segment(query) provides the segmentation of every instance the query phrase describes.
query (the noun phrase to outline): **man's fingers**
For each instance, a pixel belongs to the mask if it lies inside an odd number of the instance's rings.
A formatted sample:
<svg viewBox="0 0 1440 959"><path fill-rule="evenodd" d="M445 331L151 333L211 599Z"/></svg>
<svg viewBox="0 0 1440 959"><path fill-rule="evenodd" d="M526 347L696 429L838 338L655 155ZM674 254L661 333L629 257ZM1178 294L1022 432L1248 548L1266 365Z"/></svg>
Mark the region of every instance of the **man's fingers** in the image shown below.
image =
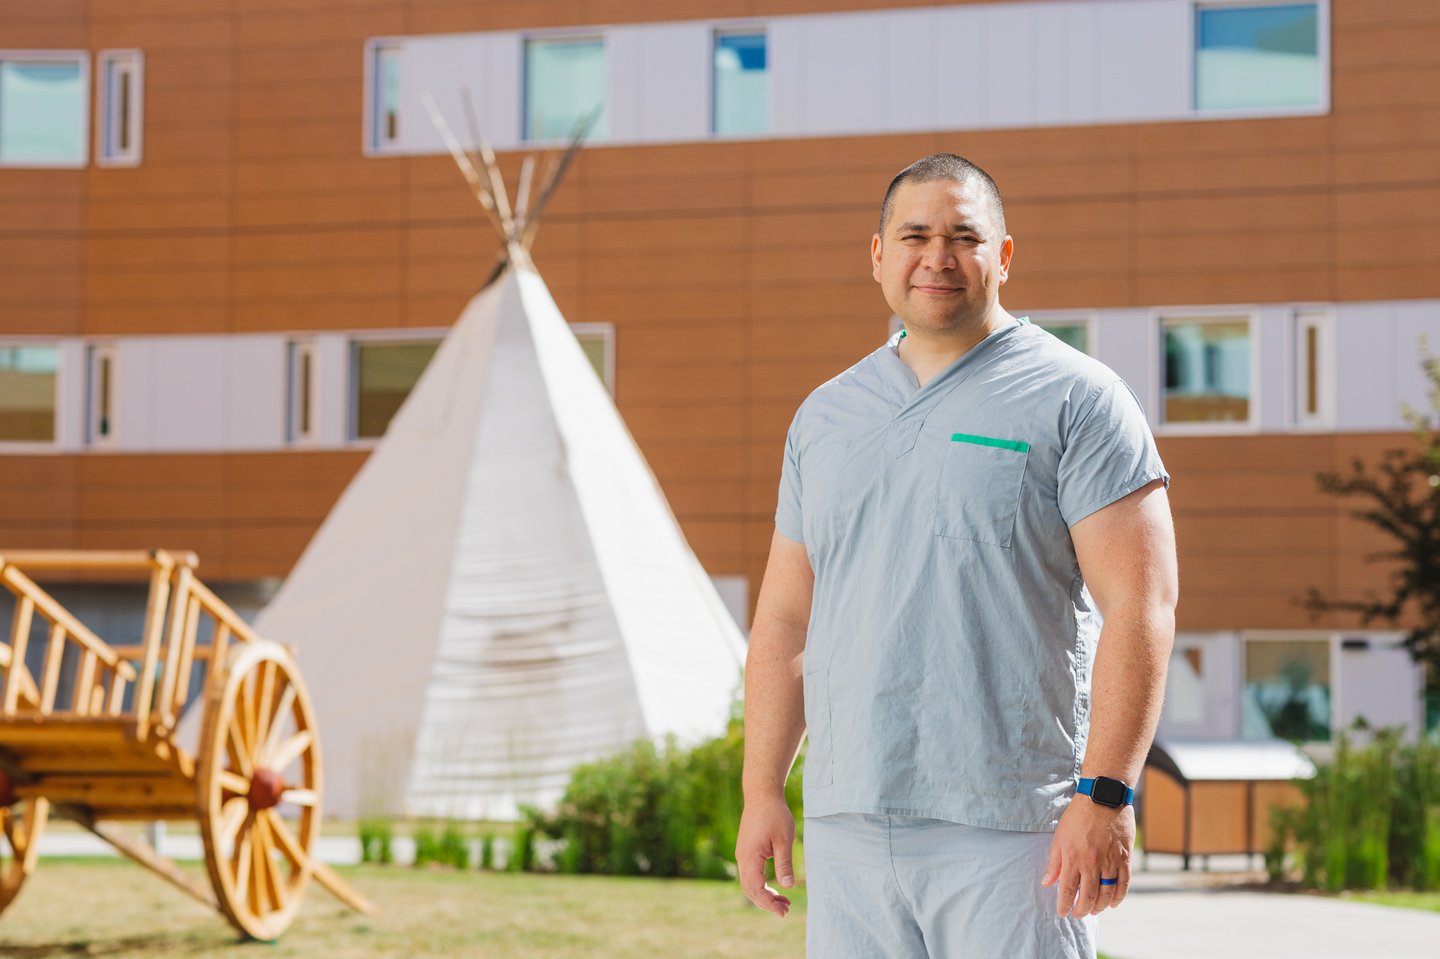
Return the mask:
<svg viewBox="0 0 1440 959"><path fill-rule="evenodd" d="M1061 853L1057 842L1052 838L1045 871L1042 880L1042 886L1051 886L1059 877L1062 859Z"/></svg>
<svg viewBox="0 0 1440 959"><path fill-rule="evenodd" d="M792 849L788 844L777 842L774 847L775 873L781 887L788 888L794 886L794 873L792 861Z"/></svg>
<svg viewBox="0 0 1440 959"><path fill-rule="evenodd" d="M1094 904L1087 914L1092 915L1096 915L1103 911L1110 906L1116 885L1110 885L1100 884L1097 888L1096 898Z"/></svg>
<svg viewBox="0 0 1440 959"><path fill-rule="evenodd" d="M1062 869L1060 885L1058 890L1057 915L1063 917L1069 915L1074 904L1080 883L1078 871L1071 869Z"/></svg>
<svg viewBox="0 0 1440 959"><path fill-rule="evenodd" d="M1114 894L1109 904L1110 909L1118 907L1127 895L1130 882L1130 868L1128 863L1122 863L1118 870L1118 880L1114 888Z"/></svg>
<svg viewBox="0 0 1440 959"><path fill-rule="evenodd" d="M1090 915L1095 906L1099 891L1097 870L1095 866L1088 866L1081 871L1078 894L1072 914L1077 917Z"/></svg>

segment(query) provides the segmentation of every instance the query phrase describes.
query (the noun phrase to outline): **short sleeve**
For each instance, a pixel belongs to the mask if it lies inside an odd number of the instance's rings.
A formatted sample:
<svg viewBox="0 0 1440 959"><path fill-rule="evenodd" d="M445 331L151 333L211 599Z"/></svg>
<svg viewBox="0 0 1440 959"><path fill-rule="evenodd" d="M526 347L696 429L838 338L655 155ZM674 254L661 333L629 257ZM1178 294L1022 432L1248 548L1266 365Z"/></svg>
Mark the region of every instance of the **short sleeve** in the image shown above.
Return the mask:
<svg viewBox="0 0 1440 959"><path fill-rule="evenodd" d="M798 460L798 426L800 418L798 412L787 433L775 519L776 529L780 534L793 541L803 543L803 521L801 501L802 486Z"/></svg>
<svg viewBox="0 0 1440 959"><path fill-rule="evenodd" d="M1087 516L1158 479L1169 485L1169 480L1139 401L1123 381L1115 380L1100 391L1071 428L1060 461L1058 475L1058 505L1067 526L1072 526Z"/></svg>

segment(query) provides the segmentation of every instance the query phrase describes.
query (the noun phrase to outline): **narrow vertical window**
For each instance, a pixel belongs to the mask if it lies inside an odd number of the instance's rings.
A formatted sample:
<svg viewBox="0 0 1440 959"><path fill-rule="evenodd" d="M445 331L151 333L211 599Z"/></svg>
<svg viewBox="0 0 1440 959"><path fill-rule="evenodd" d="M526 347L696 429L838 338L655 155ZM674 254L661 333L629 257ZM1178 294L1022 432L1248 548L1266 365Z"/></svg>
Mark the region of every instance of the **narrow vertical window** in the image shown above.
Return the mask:
<svg viewBox="0 0 1440 959"><path fill-rule="evenodd" d="M87 439L91 445L103 446L113 441L115 429L115 351L113 346L92 346L89 351Z"/></svg>
<svg viewBox="0 0 1440 959"><path fill-rule="evenodd" d="M370 146L378 151L398 146L400 134L399 108L400 104L400 46L393 44L377 44L372 47L370 96Z"/></svg>
<svg viewBox="0 0 1440 959"><path fill-rule="evenodd" d="M1295 426L1327 428L1333 425L1333 403L1331 333L1331 315L1325 310L1298 310L1294 317L1294 394Z"/></svg>
<svg viewBox="0 0 1440 959"><path fill-rule="evenodd" d="M742 136L763 134L769 131L769 79L766 38L762 31L716 33L715 37L713 83L713 104L712 127L714 134L725 136Z"/></svg>
<svg viewBox="0 0 1440 959"><path fill-rule="evenodd" d="M19 166L82 166L86 163L87 71L88 57L84 54L33 54L17 51L2 51L0 55L0 165Z"/></svg>
<svg viewBox="0 0 1440 959"><path fill-rule="evenodd" d="M314 344L309 342L294 342L289 345L288 359L287 436L288 442L300 444L312 442L315 438L315 353Z"/></svg>
<svg viewBox="0 0 1440 959"><path fill-rule="evenodd" d="M613 396L615 389L615 331L612 323L577 323L570 326L593 369Z"/></svg>
<svg viewBox="0 0 1440 959"><path fill-rule="evenodd" d="M1164 422L1169 423L1245 423L1251 420L1251 339L1249 317L1223 317L1166 318L1162 321L1164 348Z"/></svg>
<svg viewBox="0 0 1440 959"><path fill-rule="evenodd" d="M603 139L607 131L606 107L608 76L604 41L599 38L567 38L560 39L528 40L525 45L524 132L526 140L545 140L564 139L573 135L580 120L597 111L598 116L590 130L590 139Z"/></svg>
<svg viewBox="0 0 1440 959"><path fill-rule="evenodd" d="M0 442L49 443L55 440L56 397L59 351L53 345L0 345Z"/></svg>
<svg viewBox="0 0 1440 959"><path fill-rule="evenodd" d="M97 162L103 165L133 165L140 163L141 153L143 102L143 60L140 51L103 51L99 57L100 95L98 150Z"/></svg>

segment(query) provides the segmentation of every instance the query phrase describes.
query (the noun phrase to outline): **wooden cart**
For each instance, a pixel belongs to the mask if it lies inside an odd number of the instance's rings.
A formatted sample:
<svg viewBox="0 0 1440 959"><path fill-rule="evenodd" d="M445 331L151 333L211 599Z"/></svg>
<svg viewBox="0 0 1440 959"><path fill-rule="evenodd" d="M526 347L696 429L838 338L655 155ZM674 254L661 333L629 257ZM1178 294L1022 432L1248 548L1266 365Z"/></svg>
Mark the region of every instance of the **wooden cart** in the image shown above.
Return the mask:
<svg viewBox="0 0 1440 959"><path fill-rule="evenodd" d="M313 708L289 649L261 638L195 577L196 556L162 552L14 551L0 555L0 582L15 598L9 636L0 631L0 818L6 843L0 843L0 911L10 904L36 865L38 842L51 814L73 821L225 917L247 937L273 941L292 923L311 877L356 911L369 912L370 905L314 856L321 823L322 771ZM70 575L147 575L151 585L139 644L118 647L103 641L31 580L26 572ZM211 884L198 883L122 824L168 820L198 820ZM197 746L181 746L182 719L192 686L203 693ZM193 734L191 716L182 731Z"/></svg>

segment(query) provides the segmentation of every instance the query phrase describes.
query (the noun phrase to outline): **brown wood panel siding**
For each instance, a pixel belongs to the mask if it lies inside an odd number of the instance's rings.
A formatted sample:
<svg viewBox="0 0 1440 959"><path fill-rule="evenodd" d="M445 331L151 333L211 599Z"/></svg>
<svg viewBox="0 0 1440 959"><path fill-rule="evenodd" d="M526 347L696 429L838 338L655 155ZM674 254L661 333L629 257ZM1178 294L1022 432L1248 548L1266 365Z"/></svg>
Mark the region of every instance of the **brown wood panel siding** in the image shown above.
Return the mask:
<svg viewBox="0 0 1440 959"><path fill-rule="evenodd" d="M586 150L548 211L534 257L568 320L615 325L618 402L708 568L751 576L752 598L767 554L783 433L800 399L881 342L889 311L869 275L866 256L881 193L893 172L923 153L956 148L992 169L1004 191L1018 254L1005 302L1018 309L1440 297L1433 255L1440 226L1440 8L1430 0L1333 4L1332 112L1327 116L619 147ZM363 44L366 37L912 7L907 0L59 0L7 8L0 25L12 47L139 47L146 52L145 158L138 169L0 170L0 324L6 332L75 335L447 327L476 290L497 243L448 157L365 158L361 153ZM188 546L204 550L208 576L281 576L365 453L282 453L259 455L1 457L0 542ZM1297 593L1379 585L1384 571L1362 560L1377 543L1339 504L1315 493L1312 474L1407 437L1295 436L1166 439L1183 565L1182 629L1307 626ZM521 159L510 153L500 163L513 184Z"/></svg>

